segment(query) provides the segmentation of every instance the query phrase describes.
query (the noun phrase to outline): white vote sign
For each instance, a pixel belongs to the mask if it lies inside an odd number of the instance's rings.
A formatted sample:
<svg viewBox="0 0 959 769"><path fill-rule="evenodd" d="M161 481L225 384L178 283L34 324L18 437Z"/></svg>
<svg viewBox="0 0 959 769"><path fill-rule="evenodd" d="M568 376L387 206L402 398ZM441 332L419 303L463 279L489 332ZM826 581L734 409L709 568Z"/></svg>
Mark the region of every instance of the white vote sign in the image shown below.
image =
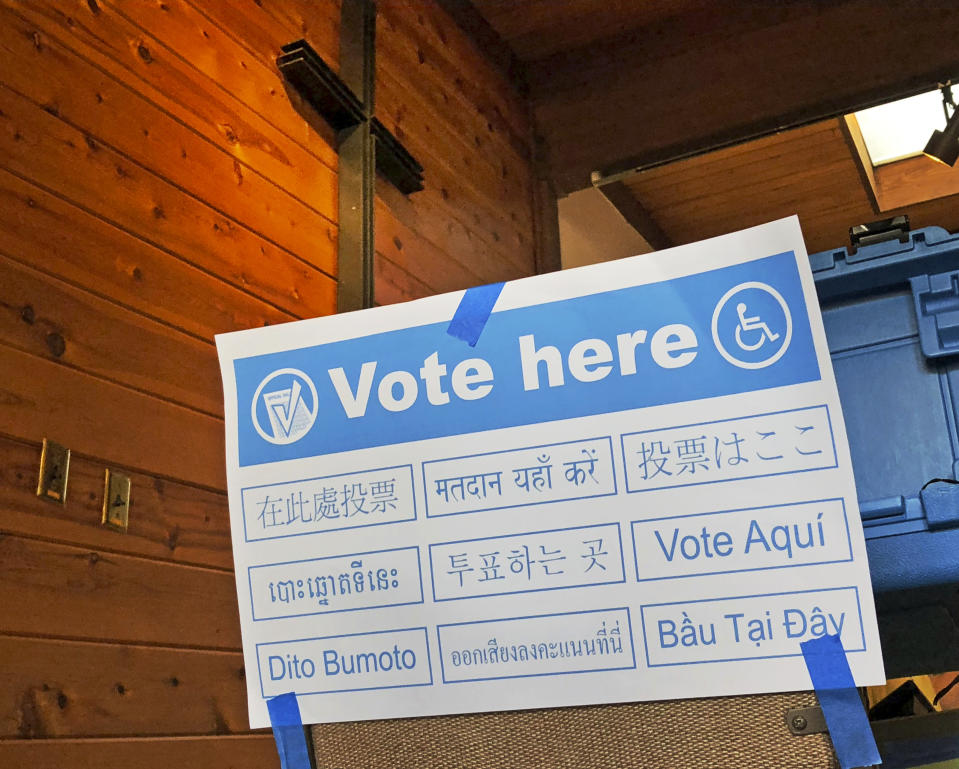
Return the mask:
<svg viewBox="0 0 959 769"><path fill-rule="evenodd" d="M266 699L293 690L307 723L791 690L811 688L799 643L826 634L839 634L858 685L884 682L872 593L845 429L808 261L796 218L667 251L508 283L497 297L490 287L353 313L218 336L224 386L229 497L251 726L269 726ZM447 332L452 317L480 313L484 298L496 302L475 347Z"/></svg>

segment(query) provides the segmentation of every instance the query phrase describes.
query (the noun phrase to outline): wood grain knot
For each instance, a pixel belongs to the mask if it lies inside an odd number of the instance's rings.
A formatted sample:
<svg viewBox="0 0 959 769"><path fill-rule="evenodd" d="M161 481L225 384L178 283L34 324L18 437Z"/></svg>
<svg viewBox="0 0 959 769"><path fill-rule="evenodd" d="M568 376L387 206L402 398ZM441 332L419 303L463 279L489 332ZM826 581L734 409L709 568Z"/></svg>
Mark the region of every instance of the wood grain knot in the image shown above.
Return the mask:
<svg viewBox="0 0 959 769"><path fill-rule="evenodd" d="M66 347L65 340L61 334L55 332L47 335L46 340L47 345L50 352L53 356L59 358L64 354Z"/></svg>

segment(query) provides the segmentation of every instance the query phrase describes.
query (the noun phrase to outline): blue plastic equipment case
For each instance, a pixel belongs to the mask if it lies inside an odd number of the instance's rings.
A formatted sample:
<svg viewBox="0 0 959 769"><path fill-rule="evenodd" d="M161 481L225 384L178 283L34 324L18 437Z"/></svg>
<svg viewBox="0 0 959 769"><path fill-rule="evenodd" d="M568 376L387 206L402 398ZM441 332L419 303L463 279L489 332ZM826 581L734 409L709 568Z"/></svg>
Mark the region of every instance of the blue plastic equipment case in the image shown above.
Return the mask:
<svg viewBox="0 0 959 769"><path fill-rule="evenodd" d="M845 248L810 255L849 439L888 676L959 670L959 433L959 236L931 226L852 250Z"/></svg>

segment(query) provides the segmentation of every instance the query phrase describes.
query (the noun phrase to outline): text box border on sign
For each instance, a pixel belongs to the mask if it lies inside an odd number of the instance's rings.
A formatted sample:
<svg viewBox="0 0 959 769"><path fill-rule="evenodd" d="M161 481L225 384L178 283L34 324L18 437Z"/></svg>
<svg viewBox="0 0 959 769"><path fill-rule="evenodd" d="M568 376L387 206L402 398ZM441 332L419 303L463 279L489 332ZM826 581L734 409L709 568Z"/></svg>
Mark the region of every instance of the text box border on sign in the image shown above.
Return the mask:
<svg viewBox="0 0 959 769"><path fill-rule="evenodd" d="M519 678L534 678L547 676L574 675L585 673L609 672L623 670L635 670L637 667L634 636L632 631L631 614L628 606L593 609L575 612L563 612L538 615L534 615L437 624L436 628L437 636L437 648L440 662L442 683L446 685L482 681L495 681ZM454 627L536 619L549 617L576 616L625 610L627 619L632 665L612 668L599 668L583 670L536 673L465 679L450 681L446 679L445 663L442 648L441 629L445 627Z"/></svg>
<svg viewBox="0 0 959 769"><path fill-rule="evenodd" d="M330 533L368 527L388 525L416 521L418 512L416 502L414 469L412 464L404 464L377 468L339 473L326 476L291 480L240 488L241 511L244 527L244 541L250 543L318 534ZM253 538L249 537L247 528L246 505L244 492L277 486L285 486L300 483L306 483L366 473L378 472L405 468L410 470L410 487L413 506L413 513L412 517L386 521L312 531Z"/></svg>
<svg viewBox="0 0 959 769"><path fill-rule="evenodd" d="M263 642L255 644L255 650L262 698L267 699L263 682L259 651L260 647L319 641L375 635L386 635L421 630L424 634L429 681L424 683L402 684L385 686L367 687L310 692L296 692L296 696L313 696L339 693L428 686L435 685L432 670L432 662L430 653L428 628L423 626L408 628L403 628L392 630L372 631L335 635Z"/></svg>
<svg viewBox="0 0 959 769"><path fill-rule="evenodd" d="M514 448L439 459L425 460L421 461L424 486L424 498L425 514L427 518L440 518L477 513L503 510L540 505L615 496L619 493L616 471L616 458L613 446L612 436L602 435L597 437L555 442L541 445L525 446ZM516 504L446 513L431 514L429 508L429 490L426 475L426 469L427 465L486 456L490 456L578 443L605 440L609 442L610 458L610 468L612 476L613 491L604 493L527 502Z"/></svg>
<svg viewBox="0 0 959 769"><path fill-rule="evenodd" d="M248 585L250 593L250 605L253 622L267 622L276 620L330 614L423 604L424 600L424 593L422 581L422 566L419 545L355 553L350 553L280 562L259 564L248 567ZM406 601L398 603L311 612L303 614L292 614L257 618L255 612L256 604L253 599L252 576L253 570L277 566L282 566L328 560L333 560L402 551L416 550L416 560L419 583L420 597L419 601Z"/></svg>
<svg viewBox="0 0 959 769"><path fill-rule="evenodd" d="M788 503L778 503L774 505L751 507L705 512L630 521L630 528L637 582L652 582L666 580L692 578L777 569L796 568L850 562L854 560L847 512L844 500L840 497L829 498ZM722 570L665 576L640 578L635 526L645 524L751 511L763 511L778 508L785 508L827 502L840 502L847 540L849 557L840 559L773 566L764 566L730 570Z"/></svg>
<svg viewBox="0 0 959 769"><path fill-rule="evenodd" d="M557 590L566 590L625 583L627 580L623 547L622 529L618 522L609 522L545 530L498 535L461 540L433 543L428 546L428 553L433 599L435 603L483 598ZM449 598L436 598L436 584L433 567L432 548L447 545L520 537L538 534L546 534L603 527L615 526L617 532L621 559L622 579L563 586L526 589Z"/></svg>
<svg viewBox="0 0 959 769"><path fill-rule="evenodd" d="M622 452L625 488L628 494L686 488L695 486L748 480L824 470L834 469L839 466L832 420L827 403L813 406L807 406L784 410L709 421L630 432L621 434L620 441ZM629 473L625 443L626 438L644 434L661 432L665 430L678 430L688 428L784 414L799 411L806 411L820 408L825 409L827 423L830 433L833 461L832 465L775 472L716 479L664 486L630 489L629 484Z"/></svg>
<svg viewBox="0 0 959 769"><path fill-rule="evenodd" d="M858 587L854 585L848 585L816 589L741 596L724 596L716 598L698 599L640 605L640 614L643 633L643 640L647 665L648 668L667 667L774 659L797 657L803 656L797 640L796 653L742 657L662 663L651 663L649 659L649 644L646 630L645 609L667 606L682 606L701 603L743 600L757 598L770 598L791 595L801 595L852 590L855 597L860 629L860 636L863 644L862 648L846 649L847 654L867 652L867 644Z"/></svg>

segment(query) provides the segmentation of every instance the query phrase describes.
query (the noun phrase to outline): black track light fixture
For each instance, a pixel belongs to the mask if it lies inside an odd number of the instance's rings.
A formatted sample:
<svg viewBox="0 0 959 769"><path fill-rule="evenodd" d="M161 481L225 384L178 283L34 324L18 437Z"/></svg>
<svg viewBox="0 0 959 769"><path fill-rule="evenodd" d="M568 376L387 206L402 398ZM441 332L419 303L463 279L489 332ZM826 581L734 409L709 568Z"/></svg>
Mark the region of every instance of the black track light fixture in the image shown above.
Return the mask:
<svg viewBox="0 0 959 769"><path fill-rule="evenodd" d="M924 148L923 153L934 160L949 166L954 166L959 158L959 112L953 99L951 87L951 82L941 85L943 97L943 109L946 116L946 126L944 131L935 130ZM952 111L950 116L950 106Z"/></svg>

